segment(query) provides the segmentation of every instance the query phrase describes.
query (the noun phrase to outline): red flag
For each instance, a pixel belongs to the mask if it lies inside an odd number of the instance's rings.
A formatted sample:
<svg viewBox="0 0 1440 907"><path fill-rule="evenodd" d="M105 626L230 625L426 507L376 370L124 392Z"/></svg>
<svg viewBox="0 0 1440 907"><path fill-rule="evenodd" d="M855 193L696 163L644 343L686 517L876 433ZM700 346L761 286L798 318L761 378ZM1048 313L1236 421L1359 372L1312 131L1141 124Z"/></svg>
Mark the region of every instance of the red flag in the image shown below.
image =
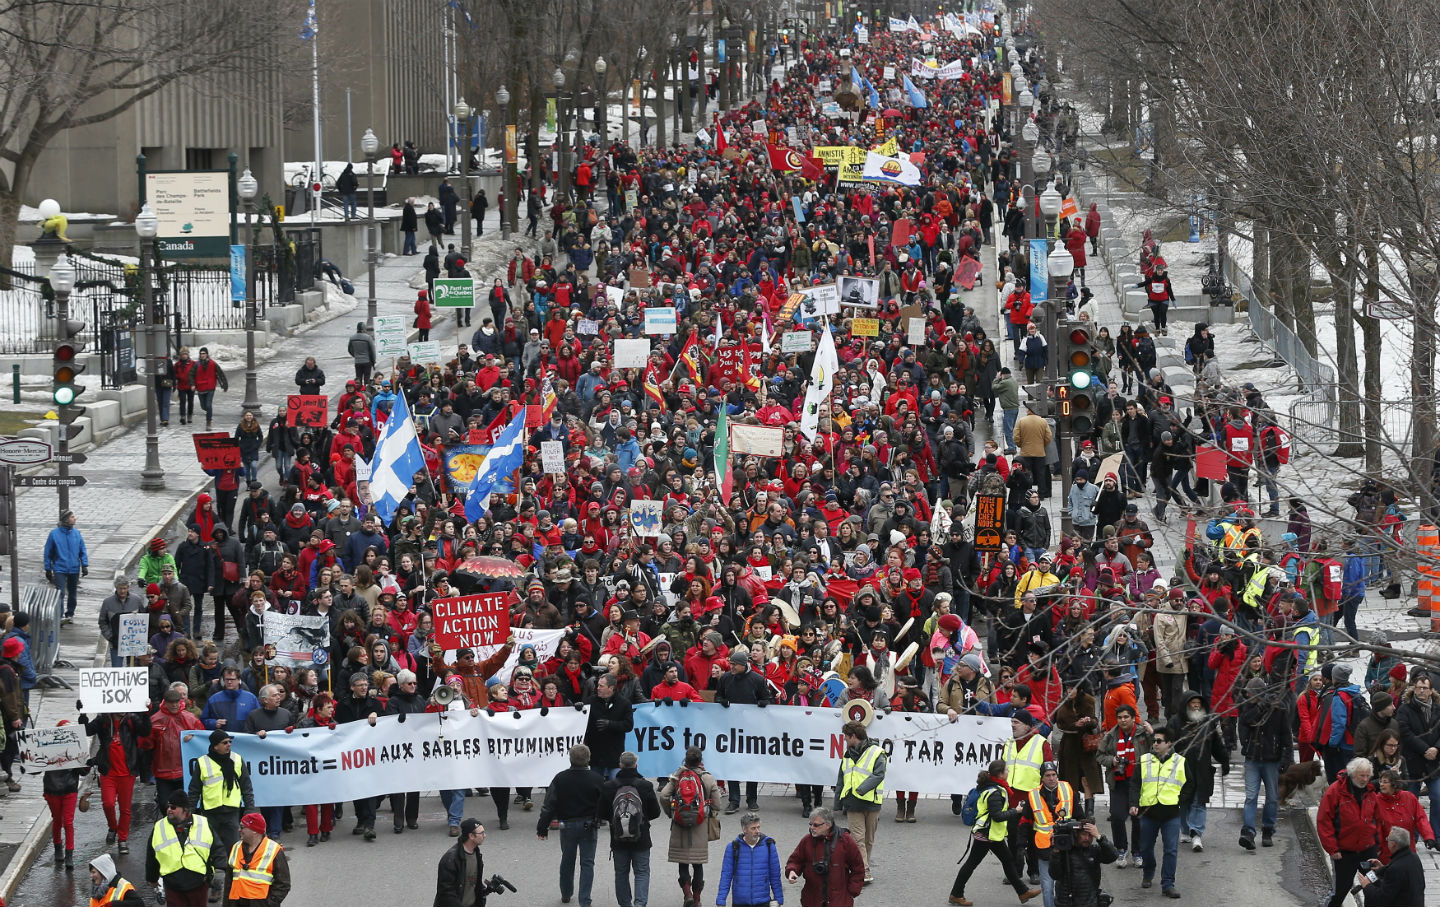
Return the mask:
<svg viewBox="0 0 1440 907"><path fill-rule="evenodd" d="M719 123L717 117L716 127L715 150L718 155L722 155L728 146L723 126Z"/></svg>
<svg viewBox="0 0 1440 907"><path fill-rule="evenodd" d="M825 175L824 164L820 159L813 157L801 155L802 165L800 169L801 176L805 179L813 181L821 181Z"/></svg>
<svg viewBox="0 0 1440 907"><path fill-rule="evenodd" d="M795 150L767 143L767 151L770 165L774 171L787 173L798 172L804 178L810 180L820 180L824 175L823 163L817 159L808 157Z"/></svg>
<svg viewBox="0 0 1440 907"><path fill-rule="evenodd" d="M703 384L698 354L698 332L693 330L691 335L684 345L669 380L674 381L683 373L698 386Z"/></svg>

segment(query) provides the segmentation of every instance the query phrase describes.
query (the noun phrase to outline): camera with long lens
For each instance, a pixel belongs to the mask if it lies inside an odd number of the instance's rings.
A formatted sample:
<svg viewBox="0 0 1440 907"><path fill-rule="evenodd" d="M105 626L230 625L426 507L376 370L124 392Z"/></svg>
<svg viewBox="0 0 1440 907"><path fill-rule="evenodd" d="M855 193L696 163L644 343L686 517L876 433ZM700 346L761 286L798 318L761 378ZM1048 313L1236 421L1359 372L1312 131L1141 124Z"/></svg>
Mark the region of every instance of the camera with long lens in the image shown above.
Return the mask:
<svg viewBox="0 0 1440 907"><path fill-rule="evenodd" d="M484 892L487 894L500 894L507 890L512 893L518 892L516 887L506 879L498 874L493 874L488 881L484 883Z"/></svg>

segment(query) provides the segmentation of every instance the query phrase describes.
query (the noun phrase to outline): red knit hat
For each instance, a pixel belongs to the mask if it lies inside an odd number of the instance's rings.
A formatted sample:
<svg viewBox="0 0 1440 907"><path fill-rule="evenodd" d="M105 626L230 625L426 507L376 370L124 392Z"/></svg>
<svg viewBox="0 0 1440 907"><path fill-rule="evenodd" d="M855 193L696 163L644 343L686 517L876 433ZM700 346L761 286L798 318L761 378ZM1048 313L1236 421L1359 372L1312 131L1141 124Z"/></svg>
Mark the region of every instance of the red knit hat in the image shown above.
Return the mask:
<svg viewBox="0 0 1440 907"><path fill-rule="evenodd" d="M1402 681L1406 680L1408 672L1404 663L1398 663L1389 670L1388 675L1391 679Z"/></svg>

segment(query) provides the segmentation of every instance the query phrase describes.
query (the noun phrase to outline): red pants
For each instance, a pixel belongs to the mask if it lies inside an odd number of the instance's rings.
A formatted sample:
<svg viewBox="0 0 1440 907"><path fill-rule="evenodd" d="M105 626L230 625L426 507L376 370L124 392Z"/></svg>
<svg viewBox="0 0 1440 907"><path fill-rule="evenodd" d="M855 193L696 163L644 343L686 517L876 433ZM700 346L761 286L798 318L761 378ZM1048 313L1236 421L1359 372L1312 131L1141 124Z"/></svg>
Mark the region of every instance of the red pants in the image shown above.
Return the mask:
<svg viewBox="0 0 1440 907"><path fill-rule="evenodd" d="M56 845L62 844L62 830L63 828L65 850L72 852L75 848L75 837L74 818L78 795L74 793L59 795L45 794L44 798L49 808L52 818L52 842Z"/></svg>
<svg viewBox="0 0 1440 907"><path fill-rule="evenodd" d="M334 809L333 804L325 804L320 806L310 805L304 807L308 835L317 835L323 832L332 832L334 827Z"/></svg>
<svg viewBox="0 0 1440 907"><path fill-rule="evenodd" d="M109 829L115 832L119 841L127 841L130 828L133 791L136 780L133 775L107 775L100 777L100 783L103 808Z"/></svg>

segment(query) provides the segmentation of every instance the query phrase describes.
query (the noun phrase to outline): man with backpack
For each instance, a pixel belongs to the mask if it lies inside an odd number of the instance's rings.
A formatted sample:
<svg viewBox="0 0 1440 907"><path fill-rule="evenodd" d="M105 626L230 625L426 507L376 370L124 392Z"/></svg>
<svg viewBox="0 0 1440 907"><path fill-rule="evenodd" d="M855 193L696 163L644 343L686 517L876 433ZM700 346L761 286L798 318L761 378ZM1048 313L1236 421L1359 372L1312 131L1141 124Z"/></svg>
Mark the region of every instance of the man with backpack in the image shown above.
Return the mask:
<svg viewBox="0 0 1440 907"><path fill-rule="evenodd" d="M661 808L653 783L639 774L637 754L627 751L620 756L618 772L614 778L606 782L597 802L596 821L609 823L612 858L614 864L616 897L619 907L646 907L650 880L651 822L661 816ZM632 896L631 871L634 875Z"/></svg>
<svg viewBox="0 0 1440 907"><path fill-rule="evenodd" d="M740 819L741 832L724 851L720 878L716 893L716 907L724 907L728 896L733 907L767 907L772 901L777 905L785 904L781 882L782 878L777 846L774 840L761 832L761 819L755 812L746 812Z"/></svg>
<svg viewBox="0 0 1440 907"><path fill-rule="evenodd" d="M1314 743L1322 757L1328 781L1333 782L1354 755L1354 730L1370 713L1370 708L1359 687L1350 681L1351 667L1344 664L1334 664L1331 670L1331 683L1329 689L1322 695L1319 707Z"/></svg>

